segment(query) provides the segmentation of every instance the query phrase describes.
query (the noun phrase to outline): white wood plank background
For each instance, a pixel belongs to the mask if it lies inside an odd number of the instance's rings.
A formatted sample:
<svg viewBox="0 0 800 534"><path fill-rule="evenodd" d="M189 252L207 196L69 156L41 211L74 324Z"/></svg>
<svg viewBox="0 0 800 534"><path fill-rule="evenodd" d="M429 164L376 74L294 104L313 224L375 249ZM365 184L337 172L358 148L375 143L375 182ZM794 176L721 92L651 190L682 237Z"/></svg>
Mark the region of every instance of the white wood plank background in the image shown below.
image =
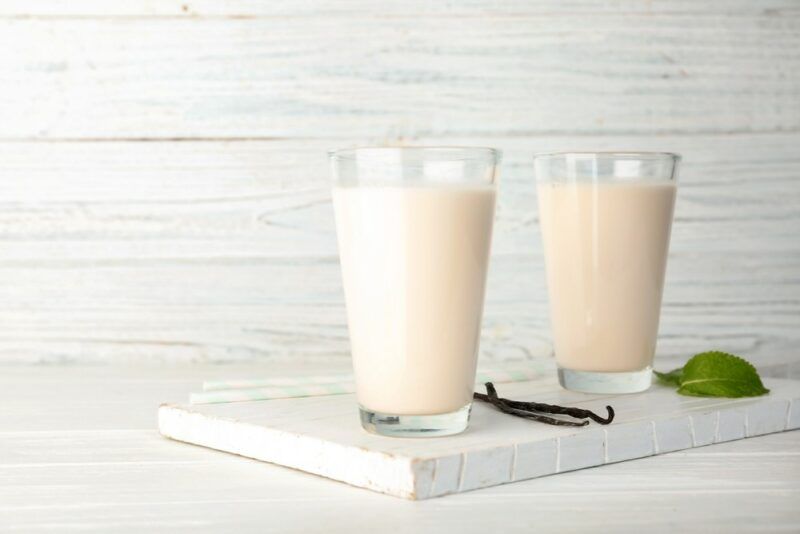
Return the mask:
<svg viewBox="0 0 800 534"><path fill-rule="evenodd" d="M644 2L635 0L540 0L533 2L526 0L464 0L457 2L430 2L426 0L385 0L378 11L371 0L339 0L332 2L321 0L275 0L268 2L257 0L140 0L110 3L103 0L38 0L34 3L17 0L6 0L0 7L0 14L7 16L30 17L74 16L93 17L123 16L242 17L252 18L278 16L320 16L364 14L376 16L419 15L460 16L486 16L506 14L544 14L584 12L597 13L639 13L652 14L675 13L692 13L716 15L767 15L776 16L797 11L798 7L794 0L705 0L701 2L694 0L660 0Z"/></svg>
<svg viewBox="0 0 800 534"><path fill-rule="evenodd" d="M468 144L497 146L505 151L482 355L497 359L544 357L551 352L530 153L554 148L675 150L685 155L666 290L660 355L677 358L712 347L740 352L761 365L796 361L800 329L800 3L796 1L549 1L387 2L126 1L5 1L0 6L0 335L0 362L219 362L287 359L346 360L347 343L324 150L352 144Z"/></svg>
<svg viewBox="0 0 800 534"><path fill-rule="evenodd" d="M341 16L190 18L7 18L0 20L4 77L19 88L7 92L0 138L329 137L526 134L759 132L797 130L800 107L797 93L800 77L800 14L729 16L675 14L570 12L553 14L429 17L416 15L384 17L358 11Z"/></svg>

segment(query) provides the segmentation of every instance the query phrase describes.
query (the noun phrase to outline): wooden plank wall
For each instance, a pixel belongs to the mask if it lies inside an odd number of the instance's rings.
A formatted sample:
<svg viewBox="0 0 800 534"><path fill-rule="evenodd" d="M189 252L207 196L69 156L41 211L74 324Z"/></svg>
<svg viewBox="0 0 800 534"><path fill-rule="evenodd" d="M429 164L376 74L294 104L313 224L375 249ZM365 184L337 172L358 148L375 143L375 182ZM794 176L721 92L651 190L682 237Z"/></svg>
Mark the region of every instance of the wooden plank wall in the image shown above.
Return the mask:
<svg viewBox="0 0 800 534"><path fill-rule="evenodd" d="M346 358L348 345L327 181L326 149L363 144L456 144L497 146L505 153L483 340L484 358L506 359L548 356L551 350L530 154L536 151L563 149L678 150L684 158L665 298L659 354L678 358L709 347L738 351L761 364L797 361L800 331L800 4L797 0L503 1L424 2L199 0L61 1L3 0L0 13L0 362L20 363L233 361Z"/></svg>

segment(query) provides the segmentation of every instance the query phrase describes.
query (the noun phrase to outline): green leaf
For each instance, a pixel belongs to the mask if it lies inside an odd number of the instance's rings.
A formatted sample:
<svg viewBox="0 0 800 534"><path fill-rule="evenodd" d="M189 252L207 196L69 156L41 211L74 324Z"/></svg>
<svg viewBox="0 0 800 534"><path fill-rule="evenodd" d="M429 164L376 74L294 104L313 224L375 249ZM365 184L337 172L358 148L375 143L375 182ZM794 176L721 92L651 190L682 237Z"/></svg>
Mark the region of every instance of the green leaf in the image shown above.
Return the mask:
<svg viewBox="0 0 800 534"><path fill-rule="evenodd" d="M654 371L655 376L656 375L660 382L666 385L671 385L679 387L683 371L683 368L678 368L666 373Z"/></svg>
<svg viewBox="0 0 800 534"><path fill-rule="evenodd" d="M711 351L698 354L691 358L683 368L678 393L685 395L696 396L728 397L732 398L764 395L769 392L764 386L756 370L749 362L735 355L717 351Z"/></svg>

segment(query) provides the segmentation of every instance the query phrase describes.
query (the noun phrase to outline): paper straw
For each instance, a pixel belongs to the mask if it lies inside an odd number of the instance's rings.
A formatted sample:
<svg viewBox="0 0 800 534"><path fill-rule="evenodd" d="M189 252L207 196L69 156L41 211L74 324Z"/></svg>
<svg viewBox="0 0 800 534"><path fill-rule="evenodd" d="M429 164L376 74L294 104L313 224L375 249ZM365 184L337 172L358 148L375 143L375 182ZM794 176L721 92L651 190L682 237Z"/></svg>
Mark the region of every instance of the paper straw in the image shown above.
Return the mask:
<svg viewBox="0 0 800 534"><path fill-rule="evenodd" d="M190 404L206 404L251 401L285 398L294 398L314 396L335 395L355 392L355 384L351 382L340 382L342 383L315 384L288 386L279 386L208 391L190 394Z"/></svg>
<svg viewBox="0 0 800 534"><path fill-rule="evenodd" d="M351 374L278 377L264 379L243 379L205 382L203 386L204 391L190 394L190 404L205 404L306 397L312 396L335 395L355 392L355 385ZM542 365L530 365L525 367L502 369L479 369L476 375L476 387L488 381L499 383L532 380L542 375Z"/></svg>
<svg viewBox="0 0 800 534"><path fill-rule="evenodd" d="M329 384L354 381L352 373L341 373L341 374L307 376L278 377L270 378L205 381L203 384L203 391L210 391L236 389L251 388L263 388L275 386L287 386L321 384Z"/></svg>

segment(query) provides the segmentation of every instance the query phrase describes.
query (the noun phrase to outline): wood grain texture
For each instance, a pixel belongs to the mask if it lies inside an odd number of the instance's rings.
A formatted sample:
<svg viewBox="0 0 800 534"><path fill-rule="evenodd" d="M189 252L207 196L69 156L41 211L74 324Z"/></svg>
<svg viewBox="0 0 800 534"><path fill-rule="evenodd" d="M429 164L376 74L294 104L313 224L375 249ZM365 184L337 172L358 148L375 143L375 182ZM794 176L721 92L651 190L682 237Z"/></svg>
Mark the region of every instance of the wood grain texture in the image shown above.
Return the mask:
<svg viewBox="0 0 800 534"><path fill-rule="evenodd" d="M346 358L348 347L324 152L338 142L319 141L0 143L0 238L3 242L0 293L0 354L4 361L27 362L124 361L236 361L277 358ZM800 228L800 159L794 150L800 139L795 133L726 136L471 138L419 138L425 144L493 144L505 150L483 341L484 358L510 359L548 356L551 350L535 192L529 155L535 150L628 148L674 150L685 154L667 281L659 354L679 358L713 347L742 352L761 365L795 360L800 312L800 242L795 238Z"/></svg>
<svg viewBox="0 0 800 534"><path fill-rule="evenodd" d="M0 309L0 362L223 362L304 359L336 362L346 358L348 349L327 179L326 149L355 144L453 144L497 146L505 151L483 342L484 358L513 359L547 356L551 351L530 153L537 151L572 149L673 150L685 155L666 290L660 355L673 359L713 347L742 352L761 366L797 361L800 309L800 16L797 2L784 0L546 1L386 2L143 0L110 3L97 0L22 2L0 2Z"/></svg>
<svg viewBox="0 0 800 534"><path fill-rule="evenodd" d="M516 470L517 449L555 445L555 454L543 456L551 461L538 465L540 477L707 445L696 440L694 434L711 435L711 444L800 428L789 415L800 408L800 381L769 379L766 384L771 391L768 397L733 399L685 397L676 394L673 387L655 386L645 393L617 397L612 400L617 416L609 426L567 427L532 425L530 421L503 414L483 402L473 404L469 428L463 434L437 439L395 439L364 433L353 411L358 402L353 394L227 403L200 406L163 404L158 410L159 433L173 439L300 470L397 497L420 500L489 487L525 479L530 469ZM501 389L508 398L584 408L601 414L609 395L588 395L563 390L552 372L528 381L503 384ZM442 473L439 468L440 463L459 464L459 474L454 483L449 469ZM727 432L731 413L739 423L736 432Z"/></svg>
<svg viewBox="0 0 800 534"><path fill-rule="evenodd" d="M232 18L0 18L0 65L3 69L0 138L25 139L271 137L405 137L421 135L535 135L691 133L789 131L800 130L800 12L764 11L733 16L699 16L695 13L598 12L581 10L543 14L492 14L485 16L422 17L414 13L386 17L374 8L341 16Z"/></svg>
<svg viewBox="0 0 800 534"><path fill-rule="evenodd" d="M153 413L159 402L182 400L206 378L321 372L329 367L272 364L226 367L203 365L158 367L6 367L0 375L0 406L14 405L15 410L0 410L0 525L3 530L27 532L49 530L136 532L159 530L173 532L314 532L323 524L328 532L381 531L416 533L451 531L482 534L501 529L506 533L587 531L601 524L613 532L762 531L766 528L791 532L800 529L800 432L787 432L507 485L430 501L411 503L350 487L307 474L166 440L157 435Z"/></svg>
<svg viewBox="0 0 800 534"><path fill-rule="evenodd" d="M592 0L540 0L533 2L526 0L464 0L457 2L431 2L424 0L387 0L377 5L369 0L305 0L301 2L294 0L276 0L268 2L256 0L132 0L110 4L103 0L39 0L34 3L23 0L5 0L0 6L0 16L35 17L98 17L121 16L156 17L182 16L187 17L255 17L290 16L316 17L368 13L380 16L438 15L447 16L506 14L543 14L587 12L604 13L644 13L648 14L689 13L712 15L729 15L760 14L777 16L798 11L797 3L792 0L707 0L700 2L693 0L676 0L643 2L636 0L618 0L599 2Z"/></svg>

